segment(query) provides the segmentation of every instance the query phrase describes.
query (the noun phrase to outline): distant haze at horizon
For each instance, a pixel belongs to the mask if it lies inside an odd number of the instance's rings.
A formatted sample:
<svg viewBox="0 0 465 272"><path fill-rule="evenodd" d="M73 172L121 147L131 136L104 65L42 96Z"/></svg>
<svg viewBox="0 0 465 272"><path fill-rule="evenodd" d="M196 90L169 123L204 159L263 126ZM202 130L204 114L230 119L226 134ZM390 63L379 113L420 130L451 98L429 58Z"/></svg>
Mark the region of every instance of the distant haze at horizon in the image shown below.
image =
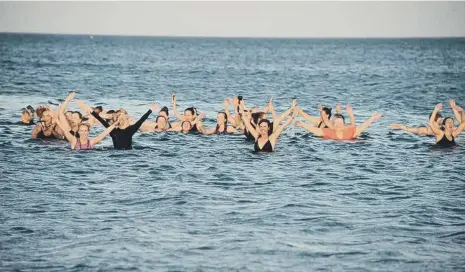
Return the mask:
<svg viewBox="0 0 465 272"><path fill-rule="evenodd" d="M223 2L39 2L0 2L0 32L101 35L156 36L225 37L316 38L386 38L429 37L465 37L465 2L289 2Z"/></svg>

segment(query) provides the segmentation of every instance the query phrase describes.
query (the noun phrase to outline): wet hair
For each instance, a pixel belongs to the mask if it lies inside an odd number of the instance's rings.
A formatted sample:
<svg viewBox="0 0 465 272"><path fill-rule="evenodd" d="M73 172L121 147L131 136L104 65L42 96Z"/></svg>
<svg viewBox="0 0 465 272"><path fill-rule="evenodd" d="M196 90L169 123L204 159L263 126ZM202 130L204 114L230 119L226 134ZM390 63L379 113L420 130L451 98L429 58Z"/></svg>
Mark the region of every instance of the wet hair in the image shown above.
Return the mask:
<svg viewBox="0 0 465 272"><path fill-rule="evenodd" d="M225 130L226 132L227 128L227 122L228 122L227 118L227 114L224 112L218 112L218 114L223 114L225 118L224 124ZM216 131L218 131L220 126L221 125L217 124L216 129Z"/></svg>
<svg viewBox="0 0 465 272"><path fill-rule="evenodd" d="M191 122L187 121L183 121L181 124L181 129L183 127L184 123L187 123L185 122L189 123L190 129L188 130L192 129L192 125Z"/></svg>
<svg viewBox="0 0 465 272"><path fill-rule="evenodd" d="M330 119L332 114L331 113L332 109L327 107L323 107L322 110L328 115L328 119Z"/></svg>
<svg viewBox="0 0 465 272"><path fill-rule="evenodd" d="M218 112L218 114L223 114L227 122L227 114L224 112Z"/></svg>
<svg viewBox="0 0 465 272"><path fill-rule="evenodd" d="M268 135L271 135L272 133L272 124L269 120L265 119L262 119L258 124L258 126L259 128L262 123L267 123L269 128L268 129Z"/></svg>
<svg viewBox="0 0 465 272"><path fill-rule="evenodd" d="M39 119L42 118L43 112L47 111L46 110L46 109L42 107L38 107L35 111Z"/></svg>
<svg viewBox="0 0 465 272"><path fill-rule="evenodd" d="M161 118L165 119L166 123L167 121L167 120L164 116L158 115L155 122L158 122L158 119Z"/></svg>
<svg viewBox="0 0 465 272"><path fill-rule="evenodd" d="M442 126L445 126L447 120L449 119L453 120L451 121L454 122L454 119L451 117L448 117L444 118L442 122Z"/></svg>
<svg viewBox="0 0 465 272"><path fill-rule="evenodd" d="M254 122L254 123L258 123L260 118L266 113L262 112L258 112L256 113L252 113L251 116L252 114L252 118Z"/></svg>
<svg viewBox="0 0 465 272"><path fill-rule="evenodd" d="M189 111L190 111L193 116L195 115L195 108L191 107L190 108L186 108L184 111L184 112Z"/></svg>
<svg viewBox="0 0 465 272"><path fill-rule="evenodd" d="M435 117L435 120L433 121L436 121L441 118L444 117L439 113L437 113ZM428 119L430 119L432 115L432 113L430 114Z"/></svg>
<svg viewBox="0 0 465 272"><path fill-rule="evenodd" d="M80 119L81 119L82 121L83 117L81 113L77 111L73 111L72 114L76 114L74 113L78 114Z"/></svg>
<svg viewBox="0 0 465 272"><path fill-rule="evenodd" d="M99 110L101 113L103 111L103 107L102 106L98 106L93 109L95 110Z"/></svg>
<svg viewBox="0 0 465 272"><path fill-rule="evenodd" d="M338 113L337 113L335 114L334 115L334 119L339 118L341 118L345 124L345 120L344 116Z"/></svg>
<svg viewBox="0 0 465 272"><path fill-rule="evenodd" d="M165 106L161 108L160 112L162 112L162 111L166 113L167 116L169 116L169 111L167 107Z"/></svg>

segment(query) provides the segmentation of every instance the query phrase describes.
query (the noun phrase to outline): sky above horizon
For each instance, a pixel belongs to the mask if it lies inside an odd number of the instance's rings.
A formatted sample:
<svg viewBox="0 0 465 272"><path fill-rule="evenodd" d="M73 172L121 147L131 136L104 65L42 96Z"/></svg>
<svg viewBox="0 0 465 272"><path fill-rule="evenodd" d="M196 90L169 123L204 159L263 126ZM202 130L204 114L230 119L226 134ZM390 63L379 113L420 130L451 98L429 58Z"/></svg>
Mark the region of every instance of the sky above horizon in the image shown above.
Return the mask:
<svg viewBox="0 0 465 272"><path fill-rule="evenodd" d="M172 2L0 2L0 32L23 32L40 33L110 35L190 36L237 37L465 37L465 2L227 2L223 1L213 2Z"/></svg>

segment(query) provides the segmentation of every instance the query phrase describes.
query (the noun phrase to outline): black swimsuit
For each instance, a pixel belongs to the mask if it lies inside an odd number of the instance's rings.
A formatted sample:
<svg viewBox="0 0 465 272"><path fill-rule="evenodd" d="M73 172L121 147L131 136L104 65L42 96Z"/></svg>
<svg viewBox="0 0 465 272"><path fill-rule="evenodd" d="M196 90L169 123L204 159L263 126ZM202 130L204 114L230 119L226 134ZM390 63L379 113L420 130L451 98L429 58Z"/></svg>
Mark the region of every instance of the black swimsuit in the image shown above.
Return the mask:
<svg viewBox="0 0 465 272"><path fill-rule="evenodd" d="M454 146L456 145L455 141L454 136L452 136L452 140L447 139L446 135L444 134L442 138L435 144L442 147L447 147Z"/></svg>
<svg viewBox="0 0 465 272"><path fill-rule="evenodd" d="M325 123L321 121L318 126L318 128L328 128ZM323 127L321 126L323 123L324 126Z"/></svg>
<svg viewBox="0 0 465 272"><path fill-rule="evenodd" d="M273 152L273 148L271 142L269 140L265 143L261 149L260 148L258 142L258 138L257 141L256 141L254 146L255 152Z"/></svg>
<svg viewBox="0 0 465 272"><path fill-rule="evenodd" d="M131 125L124 129L117 128L113 129L110 133L113 143L115 149L119 149L121 150L128 149L132 149L132 138L134 134L138 131L142 124L149 116L153 112L149 109L135 124ZM107 129L110 125L95 112L90 113Z"/></svg>
<svg viewBox="0 0 465 272"><path fill-rule="evenodd" d="M227 131L227 125L224 126L224 130L223 131L219 131L219 125L216 126L215 134L225 134L229 133Z"/></svg>
<svg viewBox="0 0 465 272"><path fill-rule="evenodd" d="M198 132L199 132L199 131L196 124L194 124L190 130L189 132L191 133Z"/></svg>
<svg viewBox="0 0 465 272"><path fill-rule="evenodd" d="M52 133L49 135L45 135L44 132L45 126L42 124L41 123L42 129L39 133L38 133L36 137L39 139L52 139L56 138L54 134L53 133L53 129L54 131L56 124L52 129L51 125L48 130L47 128L47 131L51 128Z"/></svg>

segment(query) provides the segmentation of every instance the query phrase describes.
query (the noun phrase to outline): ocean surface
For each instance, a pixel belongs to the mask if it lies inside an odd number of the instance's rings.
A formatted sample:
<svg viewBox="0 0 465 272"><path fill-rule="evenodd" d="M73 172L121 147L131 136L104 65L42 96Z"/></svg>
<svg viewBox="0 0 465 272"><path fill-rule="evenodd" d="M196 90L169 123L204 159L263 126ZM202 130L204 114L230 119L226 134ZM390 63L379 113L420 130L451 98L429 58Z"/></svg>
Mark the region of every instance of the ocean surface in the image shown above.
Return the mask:
<svg viewBox="0 0 465 272"><path fill-rule="evenodd" d="M0 34L0 271L465 271L465 133L457 138L458 148L434 149L434 138L417 136L388 129L391 123L419 126L428 123L428 116L437 103L444 103L444 115L453 116L447 101L453 97L459 106L465 106L465 39L244 39L133 37ZM109 109L125 108L136 119L143 115L154 101L171 108L171 94L176 92L180 111L192 105L207 114L206 127L212 126L225 98L242 95L248 106L264 106L271 96L279 114L287 109L294 97L304 110L316 116L318 103L334 108L337 103L353 105L357 125L379 110L383 115L355 142L336 142L313 137L302 129L291 126L282 133L273 154L254 154L252 143L245 142L243 135L218 136L136 133L133 151L114 150L109 136L91 152L72 151L67 142L31 140L32 126L17 126L23 107L62 101L71 90L77 90L76 98ZM90 134L96 135L103 129L99 125Z"/></svg>

